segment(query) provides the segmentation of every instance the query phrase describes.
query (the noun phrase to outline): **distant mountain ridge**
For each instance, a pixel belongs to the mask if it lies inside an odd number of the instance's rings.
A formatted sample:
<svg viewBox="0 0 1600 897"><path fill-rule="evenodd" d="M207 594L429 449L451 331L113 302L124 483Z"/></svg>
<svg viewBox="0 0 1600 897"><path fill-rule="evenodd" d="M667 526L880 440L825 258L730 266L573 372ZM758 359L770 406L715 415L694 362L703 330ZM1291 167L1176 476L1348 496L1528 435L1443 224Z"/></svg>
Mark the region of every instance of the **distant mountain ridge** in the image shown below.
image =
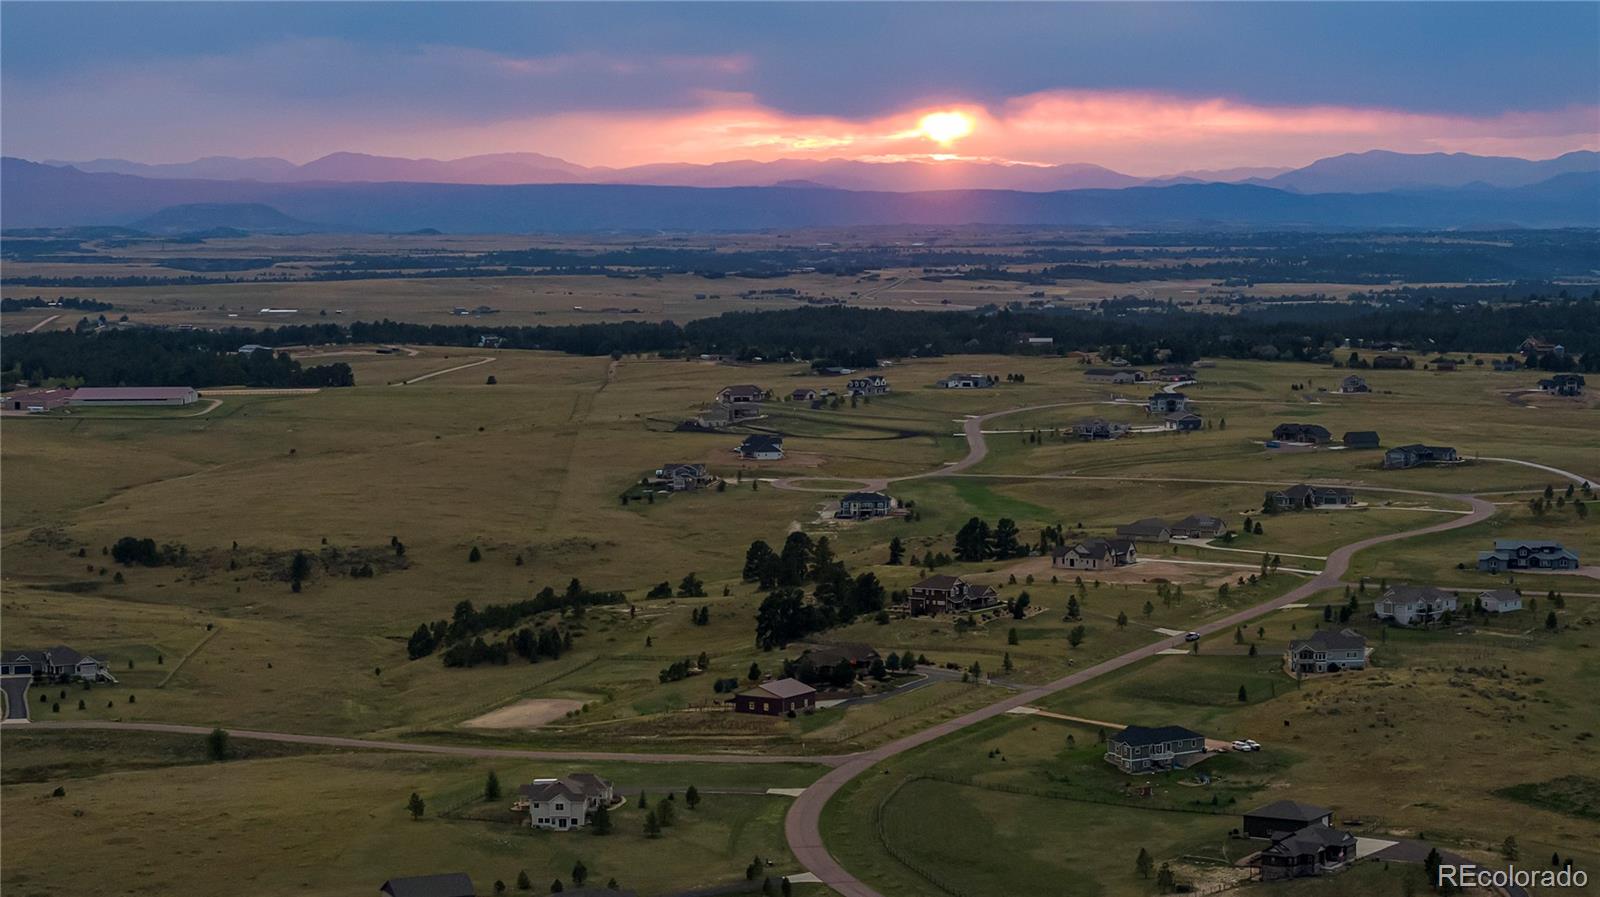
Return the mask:
<svg viewBox="0 0 1600 897"><path fill-rule="evenodd" d="M811 185L784 187L687 187L604 184L493 185L390 182L366 183L164 179L79 171L9 158L0 161L0 219L9 227L127 225L160 214L195 224L197 204L255 205L297 222L316 222L321 230L398 233L430 228L459 233L587 232L612 230L746 231L809 226L915 225L950 226L966 224L1141 227L1456 228L1600 226L1600 172L1575 172L1515 189L1485 186L1378 193L1304 194L1261 185L1211 183L1033 192L1008 190L854 191ZM237 207L231 224L218 218L211 224L237 227Z"/></svg>
<svg viewBox="0 0 1600 897"><path fill-rule="evenodd" d="M81 163L48 161L43 164L89 172L177 179L249 180L278 183L331 182L391 182L492 185L585 183L707 187L773 186L801 182L837 189L904 192L949 189L992 189L1048 192L1060 190L1205 183L1250 183L1307 193L1372 192L1423 187L1459 187L1476 182L1497 187L1525 186L1565 173L1600 170L1600 153L1579 151L1546 160L1436 153L1410 154L1377 150L1325 158L1299 169L1257 167L1188 171L1156 178L1140 178L1088 163L1039 166L963 160L872 162L842 159L736 160L706 164L662 163L621 168L587 167L544 154L525 152L480 155L451 160L412 159L340 151L300 165L278 158L209 157L186 163L150 164L105 158Z"/></svg>

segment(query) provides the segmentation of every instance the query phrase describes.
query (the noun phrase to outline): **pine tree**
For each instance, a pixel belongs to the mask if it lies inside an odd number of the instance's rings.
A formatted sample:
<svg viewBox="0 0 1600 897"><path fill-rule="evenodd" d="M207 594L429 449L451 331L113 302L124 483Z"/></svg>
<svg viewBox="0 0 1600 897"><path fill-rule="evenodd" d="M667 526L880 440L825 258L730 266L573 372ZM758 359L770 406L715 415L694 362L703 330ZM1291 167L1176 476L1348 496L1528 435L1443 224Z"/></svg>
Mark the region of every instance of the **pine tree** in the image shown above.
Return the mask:
<svg viewBox="0 0 1600 897"><path fill-rule="evenodd" d="M418 793L413 792L410 796L407 807L414 821L420 819L423 815L425 811L425 802Z"/></svg>
<svg viewBox="0 0 1600 897"><path fill-rule="evenodd" d="M520 871L516 881L516 887L520 890L531 890L532 884L526 870Z"/></svg>
<svg viewBox="0 0 1600 897"><path fill-rule="evenodd" d="M662 827L654 810L652 810L647 813L644 823L644 830L648 838L656 838L660 836Z"/></svg>
<svg viewBox="0 0 1600 897"><path fill-rule="evenodd" d="M576 886L582 887L588 876L588 870L580 858L576 861L571 873L572 878Z"/></svg>
<svg viewBox="0 0 1600 897"><path fill-rule="evenodd" d="M903 560L905 550L902 540L897 536L891 540L889 547L888 565L900 565Z"/></svg>
<svg viewBox="0 0 1600 897"><path fill-rule="evenodd" d="M591 814L590 825L594 835L601 836L610 834L612 827L609 811L606 806L601 805Z"/></svg>
<svg viewBox="0 0 1600 897"><path fill-rule="evenodd" d="M685 792L685 804L692 810L696 808L700 800L699 793L694 785L690 785Z"/></svg>
<svg viewBox="0 0 1600 897"><path fill-rule="evenodd" d="M473 546L470 551L468 557L468 561L471 563L478 563L481 559L481 552L477 546Z"/></svg>
<svg viewBox="0 0 1600 897"><path fill-rule="evenodd" d="M1137 874L1142 878L1149 879L1153 866L1153 862L1148 852L1145 848L1141 847L1137 855L1135 864Z"/></svg>
<svg viewBox="0 0 1600 897"><path fill-rule="evenodd" d="M501 786L495 770L490 770L486 777L483 794L485 802L492 802L500 799L501 795Z"/></svg>

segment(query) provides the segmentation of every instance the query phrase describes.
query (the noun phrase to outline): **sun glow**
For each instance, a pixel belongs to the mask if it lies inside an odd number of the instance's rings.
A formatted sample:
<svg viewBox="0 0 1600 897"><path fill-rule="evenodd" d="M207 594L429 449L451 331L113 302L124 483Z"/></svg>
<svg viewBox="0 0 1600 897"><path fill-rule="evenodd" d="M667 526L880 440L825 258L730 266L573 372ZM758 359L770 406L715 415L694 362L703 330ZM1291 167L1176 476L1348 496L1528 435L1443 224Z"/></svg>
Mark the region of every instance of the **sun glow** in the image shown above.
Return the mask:
<svg viewBox="0 0 1600 897"><path fill-rule="evenodd" d="M955 111L941 111L925 115L918 121L918 132L942 146L947 147L956 141L973 133L975 126L974 120L967 114Z"/></svg>

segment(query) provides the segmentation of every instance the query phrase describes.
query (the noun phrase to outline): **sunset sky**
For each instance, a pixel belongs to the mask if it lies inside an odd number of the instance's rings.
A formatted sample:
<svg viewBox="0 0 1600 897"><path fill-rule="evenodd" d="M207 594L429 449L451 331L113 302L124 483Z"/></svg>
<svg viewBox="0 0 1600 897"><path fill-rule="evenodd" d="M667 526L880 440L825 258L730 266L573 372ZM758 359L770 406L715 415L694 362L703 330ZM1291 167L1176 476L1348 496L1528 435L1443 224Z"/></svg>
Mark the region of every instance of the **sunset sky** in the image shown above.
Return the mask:
<svg viewBox="0 0 1600 897"><path fill-rule="evenodd" d="M445 158L496 152L535 151L590 165L790 158L974 158L1028 164L1091 162L1139 176L1241 166L1292 166L1347 150L1456 151L1544 158L1575 149L1600 149L1600 3L884 4L125 4L4 4L0 139L5 154L30 158L183 161L206 155L279 156L300 163L337 150Z"/></svg>

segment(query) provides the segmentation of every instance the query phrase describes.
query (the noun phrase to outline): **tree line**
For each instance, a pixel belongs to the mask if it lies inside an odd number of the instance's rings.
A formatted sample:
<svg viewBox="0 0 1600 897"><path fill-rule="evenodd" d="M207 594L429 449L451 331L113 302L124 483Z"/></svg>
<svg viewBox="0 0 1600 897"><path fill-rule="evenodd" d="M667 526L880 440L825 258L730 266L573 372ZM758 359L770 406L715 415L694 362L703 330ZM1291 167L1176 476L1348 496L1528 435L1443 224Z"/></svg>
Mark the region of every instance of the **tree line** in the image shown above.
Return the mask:
<svg viewBox="0 0 1600 897"><path fill-rule="evenodd" d="M758 607L755 641L765 651L838 625L847 625L863 615L883 613L889 595L874 573L868 572L852 577L845 565L834 556L830 542L826 535L815 540L801 531L789 534L781 552L776 552L763 540L754 540L748 548L743 573L744 581L754 581L769 592ZM805 590L811 586L809 600Z"/></svg>
<svg viewBox="0 0 1600 897"><path fill-rule="evenodd" d="M456 604L450 619L420 624L407 641L408 658L416 660L444 649L443 661L448 666L473 666L479 663L506 663L513 654L535 663L541 657L555 659L571 647L571 634L554 627L540 627L537 631L525 627L496 643L485 642L482 633L509 631L530 617L551 612L581 617L589 606L623 603L626 599L621 592L587 590L577 578L572 578L564 592L558 593L549 585L532 598L522 601L479 608L464 599Z"/></svg>

